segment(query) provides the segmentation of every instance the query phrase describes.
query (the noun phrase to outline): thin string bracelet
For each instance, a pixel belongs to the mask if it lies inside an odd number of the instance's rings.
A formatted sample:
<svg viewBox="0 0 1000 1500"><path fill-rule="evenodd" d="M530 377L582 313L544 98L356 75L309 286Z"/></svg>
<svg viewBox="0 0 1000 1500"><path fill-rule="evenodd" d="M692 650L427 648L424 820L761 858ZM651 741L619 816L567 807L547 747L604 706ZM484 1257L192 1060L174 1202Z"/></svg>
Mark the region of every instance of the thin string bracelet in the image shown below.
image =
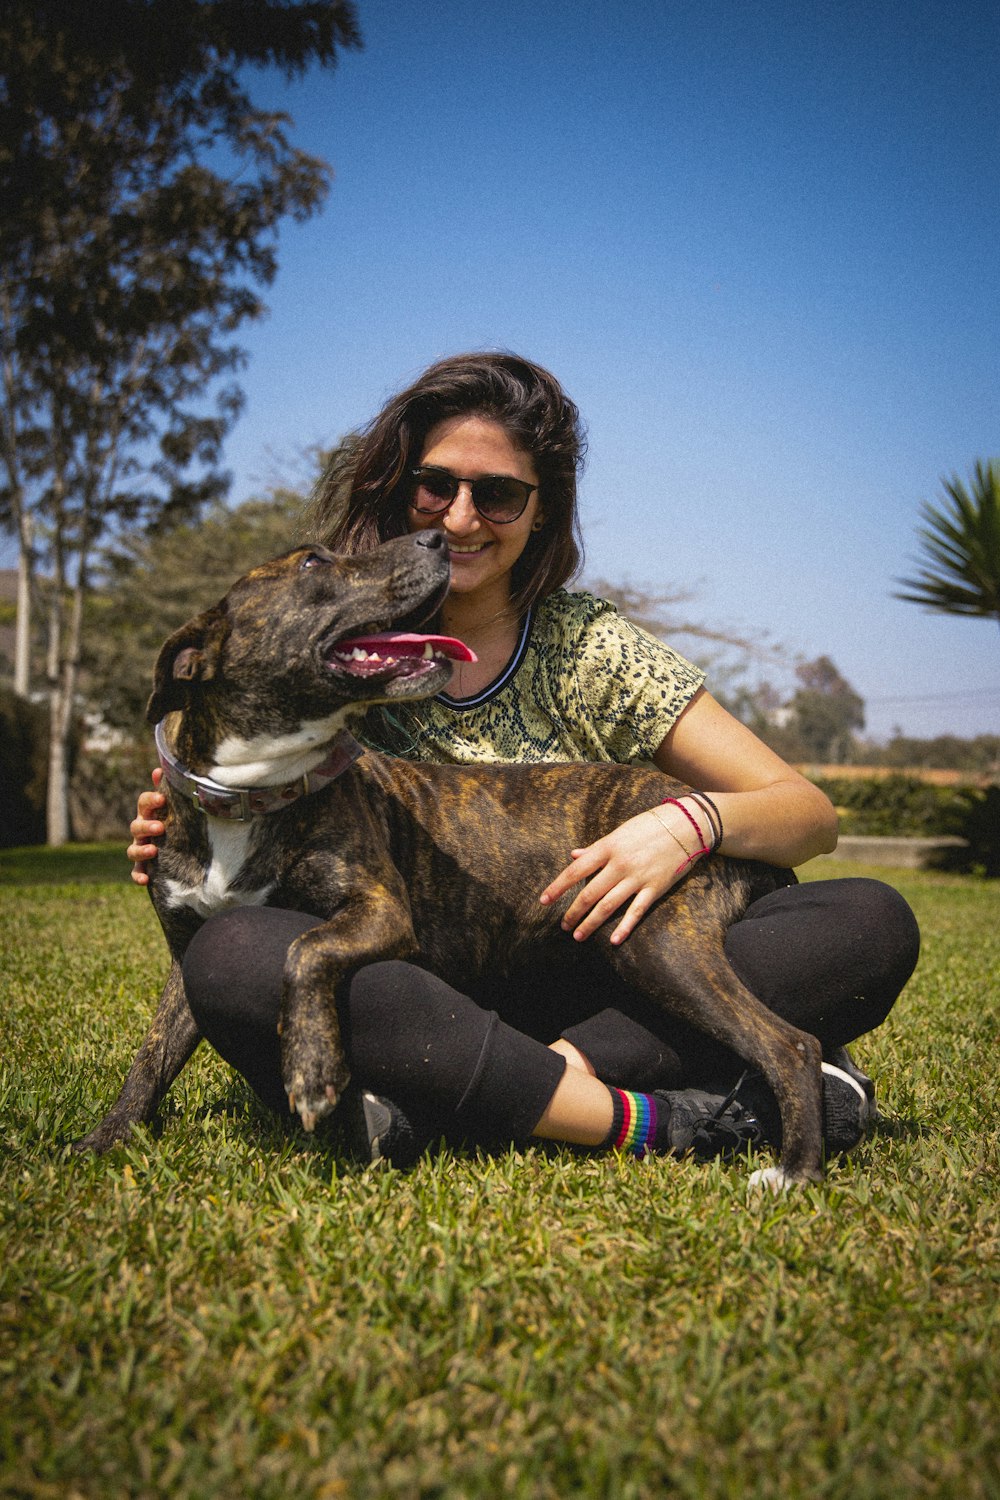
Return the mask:
<svg viewBox="0 0 1000 1500"><path fill-rule="evenodd" d="M674 832L661 818L656 808L648 809L657 819L661 826L670 836L685 855L685 859L674 869L673 876L678 875L705 853L710 852L701 846L690 855L686 848Z"/></svg>
<svg viewBox="0 0 1000 1500"><path fill-rule="evenodd" d="M711 810L717 820L718 832L716 847L721 843L724 837L724 829L721 815L716 804L708 794L703 792L699 792L694 794L698 800L703 801Z"/></svg>
<svg viewBox="0 0 1000 1500"><path fill-rule="evenodd" d="M713 844L713 851L716 846L718 838L718 832L715 817L702 798L699 793L692 790L685 794L689 799L695 801L706 817L712 832Z"/></svg>
<svg viewBox="0 0 1000 1500"><path fill-rule="evenodd" d="M692 791L686 794L697 802L705 812L713 832L713 852L717 850L722 841L724 834L721 816L716 805L708 795L700 792Z"/></svg>
<svg viewBox="0 0 1000 1500"><path fill-rule="evenodd" d="M693 852L689 853L677 837L672 835L686 856L685 860L674 871L675 876L685 870L699 858L712 852L705 842L702 830L693 815L683 805L678 799L671 797L663 798L661 805L671 804L676 805L691 825L695 831L699 842L698 848ZM665 828L662 819L658 819Z"/></svg>
<svg viewBox="0 0 1000 1500"><path fill-rule="evenodd" d="M681 801L674 797L666 797L661 805L667 804L676 805L688 821L694 830L698 839L700 848L698 852L709 855L712 851L705 842L703 831L691 812L684 805Z"/></svg>

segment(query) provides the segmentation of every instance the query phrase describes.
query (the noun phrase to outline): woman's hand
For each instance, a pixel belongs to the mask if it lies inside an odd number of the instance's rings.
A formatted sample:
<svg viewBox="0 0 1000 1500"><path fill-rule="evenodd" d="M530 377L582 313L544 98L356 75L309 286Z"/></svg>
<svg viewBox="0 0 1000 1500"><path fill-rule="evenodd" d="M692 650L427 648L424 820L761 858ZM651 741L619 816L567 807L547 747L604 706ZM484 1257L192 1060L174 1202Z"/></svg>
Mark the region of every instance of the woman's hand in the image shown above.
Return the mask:
<svg viewBox="0 0 1000 1500"><path fill-rule="evenodd" d="M837 815L827 798L718 704L702 688L680 716L653 756L654 763L666 774L708 794L723 829L719 852L733 857L759 860L789 868L834 849L837 841ZM586 880L562 921L578 940L586 939L627 902L627 910L611 936L612 943L624 942L654 902L683 876L697 847L695 831L674 802L636 816L587 848L571 851L572 862L541 894L546 905ZM704 807L682 794L680 801L699 825L702 845L716 844Z"/></svg>
<svg viewBox="0 0 1000 1500"><path fill-rule="evenodd" d="M640 813L588 847L571 851L571 862L541 894L541 903L548 906L575 886L586 881L563 917L561 925L579 941L585 940L627 903L627 909L610 937L615 946L625 941L655 901L662 897L713 844L713 831L703 810L688 798L682 804L671 803ZM701 832L699 839L690 818Z"/></svg>
<svg viewBox="0 0 1000 1500"><path fill-rule="evenodd" d="M156 858L158 854L158 846L147 841L151 838L161 835L165 832L165 825L155 814L166 805L166 795L157 790L143 792L139 795L137 816L130 825L132 840L126 851L126 856L134 862L131 878L138 885L148 885L149 877L144 867L145 863ZM151 771L154 788L159 788L163 773L159 767Z"/></svg>

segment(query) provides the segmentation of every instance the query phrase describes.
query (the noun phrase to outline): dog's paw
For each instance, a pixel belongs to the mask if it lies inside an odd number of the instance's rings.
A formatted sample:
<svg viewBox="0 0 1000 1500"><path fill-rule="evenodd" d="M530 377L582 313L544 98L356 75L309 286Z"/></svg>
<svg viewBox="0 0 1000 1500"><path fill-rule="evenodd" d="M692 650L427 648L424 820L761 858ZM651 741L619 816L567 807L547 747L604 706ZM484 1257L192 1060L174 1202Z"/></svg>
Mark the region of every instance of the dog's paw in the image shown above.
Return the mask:
<svg viewBox="0 0 1000 1500"><path fill-rule="evenodd" d="M133 1122L131 1119L123 1119L110 1114L81 1139L71 1142L70 1151L75 1155L102 1155L117 1145L128 1140Z"/></svg>
<svg viewBox="0 0 1000 1500"><path fill-rule="evenodd" d="M301 1074L297 1074L286 1087L288 1095L290 1111L299 1115L303 1128L309 1133L313 1132L319 1121L331 1113L336 1107L342 1092L331 1084L319 1089L309 1087Z"/></svg>
<svg viewBox="0 0 1000 1500"><path fill-rule="evenodd" d="M344 1060L336 1055L322 1059L313 1052L286 1059L284 1082L291 1112L299 1115L303 1128L311 1133L322 1119L334 1111L350 1079L350 1072Z"/></svg>
<svg viewBox="0 0 1000 1500"><path fill-rule="evenodd" d="M748 1180L748 1187L753 1191L768 1191L775 1194L787 1191L823 1180L821 1171L794 1173L779 1164L752 1172Z"/></svg>
<svg viewBox="0 0 1000 1500"><path fill-rule="evenodd" d="M782 1166L778 1165L754 1171L748 1179L748 1187L754 1191L768 1191L775 1194L787 1191L799 1185L799 1180L786 1172Z"/></svg>
<svg viewBox="0 0 1000 1500"><path fill-rule="evenodd" d="M301 1007L281 1023L282 1077L291 1112L298 1113L304 1129L311 1133L320 1121L334 1110L351 1077L340 1041L339 1032L327 1011L322 1010L304 1017Z"/></svg>

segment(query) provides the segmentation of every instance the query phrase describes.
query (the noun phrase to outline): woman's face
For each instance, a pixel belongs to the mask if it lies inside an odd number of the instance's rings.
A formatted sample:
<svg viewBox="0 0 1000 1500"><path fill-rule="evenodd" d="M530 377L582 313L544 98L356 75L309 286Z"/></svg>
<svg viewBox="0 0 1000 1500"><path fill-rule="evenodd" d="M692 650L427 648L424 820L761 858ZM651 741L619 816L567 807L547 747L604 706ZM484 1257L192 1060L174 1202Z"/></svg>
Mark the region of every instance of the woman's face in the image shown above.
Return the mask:
<svg viewBox="0 0 1000 1500"><path fill-rule="evenodd" d="M430 528L444 529L451 555L451 592L471 598L479 596L492 602L502 590L505 602L510 597L511 572L529 540L533 523L543 519L537 489L531 494L524 512L516 520L503 524L488 521L475 510L468 484L462 484L455 499L445 512L427 516L407 507L407 525L411 533ZM419 460L420 465L444 470L464 480L500 475L517 478L537 487L538 477L530 454L513 444L505 430L496 422L478 415L452 417L431 428Z"/></svg>

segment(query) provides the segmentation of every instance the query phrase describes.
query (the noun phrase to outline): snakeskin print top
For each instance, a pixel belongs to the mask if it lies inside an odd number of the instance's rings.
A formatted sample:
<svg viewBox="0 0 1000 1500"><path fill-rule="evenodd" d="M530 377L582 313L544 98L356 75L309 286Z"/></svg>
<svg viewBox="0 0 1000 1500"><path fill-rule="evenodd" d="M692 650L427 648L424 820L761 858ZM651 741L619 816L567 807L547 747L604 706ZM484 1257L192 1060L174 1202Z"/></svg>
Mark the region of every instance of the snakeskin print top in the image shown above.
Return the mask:
<svg viewBox="0 0 1000 1500"><path fill-rule="evenodd" d="M662 642L624 619L612 604L589 593L558 590L537 604L525 621L517 649L503 672L477 696L460 700L443 693L432 699L370 711L359 737L374 748L409 759L451 763L605 761L623 763L649 759L704 681L704 673Z"/></svg>

